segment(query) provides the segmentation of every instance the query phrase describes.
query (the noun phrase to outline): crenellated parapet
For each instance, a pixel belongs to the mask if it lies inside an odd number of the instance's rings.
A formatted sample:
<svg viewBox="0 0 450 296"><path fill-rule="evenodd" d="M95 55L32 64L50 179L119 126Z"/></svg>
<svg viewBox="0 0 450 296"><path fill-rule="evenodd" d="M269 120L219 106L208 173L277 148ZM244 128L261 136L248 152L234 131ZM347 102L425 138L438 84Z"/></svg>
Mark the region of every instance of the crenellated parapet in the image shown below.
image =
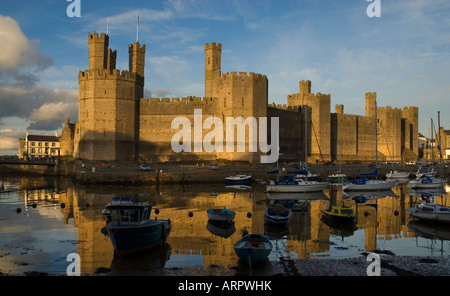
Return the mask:
<svg viewBox="0 0 450 296"><path fill-rule="evenodd" d="M234 78L238 78L242 80L262 80L267 81L267 76L262 74L257 74L253 72L223 72L221 78L224 79Z"/></svg>
<svg viewBox="0 0 450 296"><path fill-rule="evenodd" d="M206 114L214 114L218 112L219 106L217 98L205 97L199 97L189 96L191 97L161 98L142 98L140 101L140 116L159 114L157 115L176 115L180 116L193 115L194 109L200 109Z"/></svg>
<svg viewBox="0 0 450 296"><path fill-rule="evenodd" d="M130 81L135 82L137 78L137 74L126 70L111 69L105 69L101 70L93 69L95 70L90 70L80 71L78 77L79 83L82 81L94 80L98 79L107 80L115 80Z"/></svg>

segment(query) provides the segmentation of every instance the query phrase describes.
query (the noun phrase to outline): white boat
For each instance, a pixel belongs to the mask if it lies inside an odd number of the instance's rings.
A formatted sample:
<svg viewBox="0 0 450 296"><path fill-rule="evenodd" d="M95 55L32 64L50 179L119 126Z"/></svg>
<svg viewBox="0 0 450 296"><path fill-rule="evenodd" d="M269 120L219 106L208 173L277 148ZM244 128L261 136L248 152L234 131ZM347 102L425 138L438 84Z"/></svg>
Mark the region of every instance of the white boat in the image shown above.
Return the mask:
<svg viewBox="0 0 450 296"><path fill-rule="evenodd" d="M239 174L241 175L229 176L225 178L225 182L227 185L238 184L246 184L250 182L252 176L250 175L245 175Z"/></svg>
<svg viewBox="0 0 450 296"><path fill-rule="evenodd" d="M419 168L415 174L417 179L419 179L423 177L424 176L434 177L435 176L437 172L433 170L435 169L433 168L430 170L425 169L421 169Z"/></svg>
<svg viewBox="0 0 450 296"><path fill-rule="evenodd" d="M271 180L266 189L268 193L269 192L314 192L321 191L327 188L329 184L328 182L308 181L301 179L296 179L289 177L279 181L275 181Z"/></svg>
<svg viewBox="0 0 450 296"><path fill-rule="evenodd" d="M386 177L390 179L405 179L409 178L410 174L409 172L402 172L394 170L395 171L390 171L390 173L386 174Z"/></svg>
<svg viewBox="0 0 450 296"><path fill-rule="evenodd" d="M332 174L331 174L327 176L327 180L333 185L337 185L342 184L346 181L348 177L346 174L337 172Z"/></svg>
<svg viewBox="0 0 450 296"><path fill-rule="evenodd" d="M408 212L413 218L430 221L450 223L450 207L448 207L434 203L430 203L422 202L416 207L408 208Z"/></svg>
<svg viewBox="0 0 450 296"><path fill-rule="evenodd" d="M350 191L375 191L390 190L394 187L396 183L395 181L375 180L367 179L367 178L363 176L361 177L356 179L352 181L345 182L342 187L343 190Z"/></svg>
<svg viewBox="0 0 450 296"><path fill-rule="evenodd" d="M408 187L415 189L430 189L443 188L446 183L447 183L447 179L436 178L428 177L430 176L425 176L419 179L415 179L408 182Z"/></svg>

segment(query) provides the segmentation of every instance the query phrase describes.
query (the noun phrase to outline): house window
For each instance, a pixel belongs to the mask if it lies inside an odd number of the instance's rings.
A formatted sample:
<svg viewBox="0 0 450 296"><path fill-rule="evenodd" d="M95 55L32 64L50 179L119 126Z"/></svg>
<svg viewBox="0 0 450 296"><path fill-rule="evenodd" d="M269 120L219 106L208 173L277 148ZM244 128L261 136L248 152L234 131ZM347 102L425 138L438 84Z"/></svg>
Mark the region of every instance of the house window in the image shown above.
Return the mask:
<svg viewBox="0 0 450 296"><path fill-rule="evenodd" d="M53 141L52 146L53 147L55 147L55 143Z"/></svg>
<svg viewBox="0 0 450 296"><path fill-rule="evenodd" d="M42 146L42 142L38 142L38 146Z"/></svg>
<svg viewBox="0 0 450 296"><path fill-rule="evenodd" d="M45 147L48 147L48 144L50 143L46 142L45 145Z"/></svg>
<svg viewBox="0 0 450 296"><path fill-rule="evenodd" d="M35 146L35 142L31 142L31 146Z"/></svg>
<svg viewBox="0 0 450 296"><path fill-rule="evenodd" d="M35 152L35 148L32 148L31 151L32 154L36 153Z"/></svg>

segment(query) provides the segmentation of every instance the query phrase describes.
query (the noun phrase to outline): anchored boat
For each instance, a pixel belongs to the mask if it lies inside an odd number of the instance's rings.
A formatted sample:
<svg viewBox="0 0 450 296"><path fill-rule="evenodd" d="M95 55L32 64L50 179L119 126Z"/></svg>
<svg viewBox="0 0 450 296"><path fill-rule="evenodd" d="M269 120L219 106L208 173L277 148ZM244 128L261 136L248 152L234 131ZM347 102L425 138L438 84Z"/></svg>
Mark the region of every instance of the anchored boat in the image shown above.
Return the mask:
<svg viewBox="0 0 450 296"><path fill-rule="evenodd" d="M170 220L166 220L150 219L151 211L153 204L149 202L139 202L127 197L120 197L118 198L113 198L111 202L106 206L102 212L107 222L106 228L116 253L123 254L135 252L150 248L157 245L165 242L170 233L172 224Z"/></svg>

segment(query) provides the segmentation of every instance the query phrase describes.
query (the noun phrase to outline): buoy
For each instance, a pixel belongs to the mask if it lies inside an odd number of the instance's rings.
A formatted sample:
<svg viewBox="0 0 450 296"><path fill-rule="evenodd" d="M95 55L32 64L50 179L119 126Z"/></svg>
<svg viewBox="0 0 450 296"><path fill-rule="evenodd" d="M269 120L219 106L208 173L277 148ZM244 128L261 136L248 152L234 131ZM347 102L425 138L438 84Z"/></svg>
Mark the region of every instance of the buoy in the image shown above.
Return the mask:
<svg viewBox="0 0 450 296"><path fill-rule="evenodd" d="M252 214L253 213L249 212L247 214L247 218L251 218Z"/></svg>
<svg viewBox="0 0 450 296"><path fill-rule="evenodd" d="M190 211L188 214L189 217L193 217L193 213Z"/></svg>
<svg viewBox="0 0 450 296"><path fill-rule="evenodd" d="M16 210L17 213L21 213L22 210L19 206Z"/></svg>
<svg viewBox="0 0 450 296"><path fill-rule="evenodd" d="M63 210L65 207L65 203L61 203L60 206Z"/></svg>

